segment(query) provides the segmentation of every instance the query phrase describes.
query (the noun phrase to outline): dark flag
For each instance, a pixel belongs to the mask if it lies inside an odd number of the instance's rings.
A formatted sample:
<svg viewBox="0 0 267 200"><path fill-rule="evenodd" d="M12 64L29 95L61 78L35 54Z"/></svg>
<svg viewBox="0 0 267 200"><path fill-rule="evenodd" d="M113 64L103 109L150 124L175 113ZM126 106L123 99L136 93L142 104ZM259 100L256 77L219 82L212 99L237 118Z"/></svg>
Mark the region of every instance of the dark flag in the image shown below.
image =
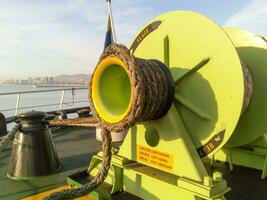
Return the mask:
<svg viewBox="0 0 267 200"><path fill-rule="evenodd" d="M112 34L111 19L109 14L108 19L108 23L107 30L105 38L104 49L106 49L110 44L114 43Z"/></svg>

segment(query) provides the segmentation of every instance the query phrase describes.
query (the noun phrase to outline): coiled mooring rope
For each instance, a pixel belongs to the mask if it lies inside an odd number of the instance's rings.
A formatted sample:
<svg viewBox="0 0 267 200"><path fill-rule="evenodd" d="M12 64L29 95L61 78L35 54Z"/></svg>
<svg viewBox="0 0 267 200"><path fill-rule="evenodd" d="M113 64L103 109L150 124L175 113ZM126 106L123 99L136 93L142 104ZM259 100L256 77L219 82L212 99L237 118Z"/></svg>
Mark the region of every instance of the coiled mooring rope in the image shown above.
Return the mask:
<svg viewBox="0 0 267 200"><path fill-rule="evenodd" d="M248 67L244 61L240 59L241 64L243 73L244 81L244 93L242 109L242 113L244 113L248 106L253 92L253 80L250 72L248 68Z"/></svg>
<svg viewBox="0 0 267 200"><path fill-rule="evenodd" d="M174 90L174 81L172 77L171 73L163 63L157 60L153 59L145 60L146 59L137 58L131 54L127 47L122 45L114 44L108 47L104 52L100 58L100 61L108 57L115 57L121 60L125 65L127 69L127 73L130 80L130 83L133 89L133 98L131 102L131 108L126 116L120 122L116 123L111 123L107 122L99 116L94 105L92 96L92 92L90 92L89 101L90 101L92 114L98 119L101 126L105 127L108 131L120 132L128 129L133 126L137 122L157 119L161 117L167 112L170 107L173 100ZM92 78L90 82L89 88L92 88Z"/></svg>
<svg viewBox="0 0 267 200"><path fill-rule="evenodd" d="M97 112L90 92L89 100L91 105L91 110L94 117L88 118L64 119L55 119L50 121L49 124L52 125L96 127L102 127L102 143L103 157L101 169L95 177L88 183L77 189L70 189L61 191L53 194L45 198L45 200L50 200L73 199L88 194L100 185L105 179L108 173L108 170L110 166L111 156L111 140L110 131L115 132L126 131L137 122L157 119L163 116L169 109L173 100L174 90L174 81L170 72L162 62L152 59L148 60L137 58L131 54L129 50L122 45L112 44L103 52L99 62L108 57L115 57L121 60L125 64L132 88L133 98L130 104L131 108L125 117L120 121L116 123L110 123L101 118ZM92 78L89 84L89 89L92 89Z"/></svg>

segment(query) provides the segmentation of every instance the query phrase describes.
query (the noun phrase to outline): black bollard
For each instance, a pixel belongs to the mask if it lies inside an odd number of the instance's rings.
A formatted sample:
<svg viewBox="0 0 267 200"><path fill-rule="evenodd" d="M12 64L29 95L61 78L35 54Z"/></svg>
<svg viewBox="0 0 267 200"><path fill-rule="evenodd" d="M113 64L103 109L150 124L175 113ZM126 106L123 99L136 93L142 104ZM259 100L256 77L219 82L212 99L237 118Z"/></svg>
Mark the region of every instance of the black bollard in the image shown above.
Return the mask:
<svg viewBox="0 0 267 200"><path fill-rule="evenodd" d="M67 119L67 115L65 111L61 110L60 110L56 111L56 113L57 117L61 116L62 119Z"/></svg>
<svg viewBox="0 0 267 200"><path fill-rule="evenodd" d="M0 114L0 138L5 135L7 134L7 127L6 120L5 116L1 113Z"/></svg>
<svg viewBox="0 0 267 200"><path fill-rule="evenodd" d="M91 117L92 115L90 113L90 109L80 109L82 110L78 110L77 113L79 117Z"/></svg>
<svg viewBox="0 0 267 200"><path fill-rule="evenodd" d="M15 136L13 143L12 153L10 159L9 168L7 176L10 178L18 180L23 180L50 174L54 173L60 169L60 163L56 151L52 137L50 131L47 126L43 123L43 119L46 113L33 111L31 112L23 113L19 115L21 125L21 129Z"/></svg>

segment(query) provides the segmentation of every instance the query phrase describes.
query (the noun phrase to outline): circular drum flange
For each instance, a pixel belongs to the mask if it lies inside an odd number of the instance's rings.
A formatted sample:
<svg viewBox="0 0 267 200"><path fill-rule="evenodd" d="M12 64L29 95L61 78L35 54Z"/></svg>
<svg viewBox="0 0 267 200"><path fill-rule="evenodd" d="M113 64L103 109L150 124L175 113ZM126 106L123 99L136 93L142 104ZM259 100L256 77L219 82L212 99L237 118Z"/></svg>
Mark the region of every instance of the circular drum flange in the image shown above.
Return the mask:
<svg viewBox="0 0 267 200"><path fill-rule="evenodd" d="M267 104L266 106L267 98L267 42L265 37L237 28L226 28L225 30L233 42L240 57L244 62L247 66L251 74L253 81L253 92L248 106L244 113L241 116L237 126L232 136L228 142L227 146L235 147L245 145L256 140L266 133L267 133L267 119L266 115L267 111Z"/></svg>
<svg viewBox="0 0 267 200"><path fill-rule="evenodd" d="M157 59L165 63L169 68L176 82L175 87L175 98L174 103L177 110L181 116L185 126L193 141L201 156L210 155L214 153L222 147L228 140L232 134L238 122L242 109L244 90L244 81L242 69L238 54L232 42L223 29L208 18L199 14L188 11L174 11L159 16L146 25L144 29L138 34L130 49L138 57L148 59ZM159 136L164 140L164 133Z"/></svg>

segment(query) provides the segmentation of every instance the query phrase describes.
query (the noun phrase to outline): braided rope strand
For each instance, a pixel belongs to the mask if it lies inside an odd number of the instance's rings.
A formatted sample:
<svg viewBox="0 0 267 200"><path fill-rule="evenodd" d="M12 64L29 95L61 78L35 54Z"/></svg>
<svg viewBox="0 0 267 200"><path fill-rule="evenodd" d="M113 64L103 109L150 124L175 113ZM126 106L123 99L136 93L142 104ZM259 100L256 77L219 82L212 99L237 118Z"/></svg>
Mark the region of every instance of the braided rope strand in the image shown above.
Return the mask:
<svg viewBox="0 0 267 200"><path fill-rule="evenodd" d="M102 166L100 170L94 178L88 183L84 185L80 188L74 189L69 189L63 190L59 192L54 193L43 199L46 200L67 200L72 199L89 194L91 192L99 186L105 179L108 174L108 171L110 167L111 157L111 136L110 132L105 129L102 129L101 133L102 139L102 149L103 153Z"/></svg>
<svg viewBox="0 0 267 200"><path fill-rule="evenodd" d="M92 92L89 92L89 100L93 117L89 118L63 119L62 120L56 119L50 121L49 124L51 125L95 127L102 127L101 136L102 134L102 147L103 151L102 166L97 175L88 183L78 189L70 189L61 191L53 194L44 199L47 200L52 200L71 199L85 195L89 193L99 186L106 178L110 166L111 158L111 136L110 132L119 132L128 130L131 127L137 122L157 119L169 109L168 99L173 89L174 91L174 80L169 84L167 76L172 78L171 74L165 74L170 72L164 69L167 67L161 62L153 59L147 60L134 57L124 45L112 44L105 50L101 56L98 64L104 59L108 57L115 57L121 60L125 65L127 69L126 71L133 91L132 90L133 99L130 103L130 109L126 116L120 121L116 123L109 123L100 117L94 105L92 95L91 97ZM92 89L92 77L89 83L89 88ZM93 78L95 71L92 76Z"/></svg>
<svg viewBox="0 0 267 200"><path fill-rule="evenodd" d="M82 118L66 119L54 119L50 121L49 122L50 125L59 126L75 126L92 127L98 127L99 125L99 123L97 119L93 117L87 118L83 117L85 118L80 117Z"/></svg>
<svg viewBox="0 0 267 200"><path fill-rule="evenodd" d="M100 125L104 127L108 130L114 132L120 132L128 129L133 126L137 122L158 119L163 112L168 110L170 105L167 102L169 97L167 96L172 92L168 89L169 84L166 72L170 74L169 70L162 70L162 68L167 68L163 63L157 60L153 59L146 60L144 59L138 58L131 54L129 50L125 46L117 44L112 44L104 51L100 58L99 63L106 58L111 57L115 57L122 61L125 65L127 74L130 81L131 86L133 89L132 93L133 97L130 103L131 108L126 115L120 122L114 123L109 123L100 117L94 105L92 94L92 92L89 93L89 99L91 107L91 111L94 116L99 120ZM92 84L95 71L92 76L91 80L89 84L89 88L92 88ZM174 86L172 85L170 90L174 90ZM168 76L172 78L172 74ZM175 83L173 80L171 82Z"/></svg>

